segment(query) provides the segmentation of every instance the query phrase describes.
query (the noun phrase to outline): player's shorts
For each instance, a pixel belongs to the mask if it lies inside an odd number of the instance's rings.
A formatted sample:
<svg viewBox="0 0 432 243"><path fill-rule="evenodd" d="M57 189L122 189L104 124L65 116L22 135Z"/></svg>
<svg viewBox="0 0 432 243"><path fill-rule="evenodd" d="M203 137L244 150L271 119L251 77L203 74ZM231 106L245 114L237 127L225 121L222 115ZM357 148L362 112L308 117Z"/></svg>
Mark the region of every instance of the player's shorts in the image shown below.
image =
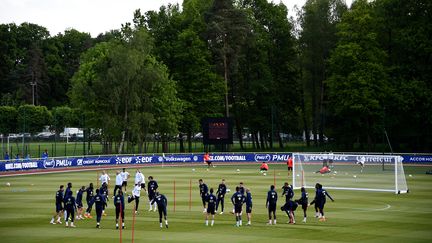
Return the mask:
<svg viewBox="0 0 432 243"><path fill-rule="evenodd" d="M162 206L158 206L158 210L160 218L162 215L162 214L166 216L167 214L167 212L166 207Z"/></svg>
<svg viewBox="0 0 432 243"><path fill-rule="evenodd" d="M261 171L268 171L268 169L264 168L260 168Z"/></svg>
<svg viewBox="0 0 432 243"><path fill-rule="evenodd" d="M276 211L276 203L270 203L268 206L268 211L271 212Z"/></svg>
<svg viewBox="0 0 432 243"><path fill-rule="evenodd" d="M206 161L206 162L209 166L212 162L210 161Z"/></svg>
<svg viewBox="0 0 432 243"><path fill-rule="evenodd" d="M154 199L155 198L155 194L154 193L150 193L149 192L148 197L150 201Z"/></svg>
<svg viewBox="0 0 432 243"><path fill-rule="evenodd" d="M145 183L141 183L141 188L144 189L145 189Z"/></svg>
<svg viewBox="0 0 432 243"><path fill-rule="evenodd" d="M234 205L234 212L237 213L241 213L242 211L242 205L236 205L238 204Z"/></svg>
<svg viewBox="0 0 432 243"><path fill-rule="evenodd" d="M289 166L288 169L288 171L292 171L293 170L292 167Z"/></svg>
<svg viewBox="0 0 432 243"><path fill-rule="evenodd" d="M122 186L127 186L127 181L123 181L122 184Z"/></svg>
<svg viewBox="0 0 432 243"><path fill-rule="evenodd" d="M77 208L83 208L83 206L82 201L80 201L78 202L77 200L76 204Z"/></svg>
<svg viewBox="0 0 432 243"><path fill-rule="evenodd" d="M252 206L246 206L246 213L251 213L252 211Z"/></svg>
<svg viewBox="0 0 432 243"><path fill-rule="evenodd" d="M58 213L63 210L63 208L61 204L62 203L56 203L56 212Z"/></svg>
<svg viewBox="0 0 432 243"><path fill-rule="evenodd" d="M307 202L306 204L302 204L302 208L303 210L307 210L308 206Z"/></svg>
<svg viewBox="0 0 432 243"><path fill-rule="evenodd" d="M215 213L215 207L208 207L207 209L207 213L214 215Z"/></svg>

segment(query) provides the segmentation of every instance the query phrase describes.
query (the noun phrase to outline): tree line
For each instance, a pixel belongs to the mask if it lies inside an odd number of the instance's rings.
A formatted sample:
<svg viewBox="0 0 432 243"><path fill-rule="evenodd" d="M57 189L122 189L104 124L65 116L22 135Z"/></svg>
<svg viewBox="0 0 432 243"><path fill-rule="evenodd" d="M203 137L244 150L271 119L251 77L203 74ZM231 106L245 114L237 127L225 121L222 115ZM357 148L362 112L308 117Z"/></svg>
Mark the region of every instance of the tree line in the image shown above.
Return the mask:
<svg viewBox="0 0 432 243"><path fill-rule="evenodd" d="M127 144L138 145L139 152L151 135L156 134L165 142L172 136L179 137L181 151L190 151L192 136L199 131L201 118L227 116L233 118L235 135L242 147L244 139L251 139L256 149L270 149L284 146L283 139L287 136L304 136L307 146L324 146L329 143L336 149L350 151L354 150L415 152L430 151L432 143L432 65L431 18L432 2L424 0L409 1L397 0L357 0L349 7L341 0L308 0L303 7L296 9L297 18L289 18L287 6L263 0L184 0L182 6L174 5L161 6L159 10L142 13L139 9L135 11L131 22L122 24L120 29L108 31L94 38L73 28L52 37L45 27L29 23L0 25L0 107L1 133L5 134L20 130L25 119L28 123L25 132L38 132L39 124L50 125L57 131L68 125L100 130L105 152L125 152ZM30 126L31 117L44 117Z"/></svg>

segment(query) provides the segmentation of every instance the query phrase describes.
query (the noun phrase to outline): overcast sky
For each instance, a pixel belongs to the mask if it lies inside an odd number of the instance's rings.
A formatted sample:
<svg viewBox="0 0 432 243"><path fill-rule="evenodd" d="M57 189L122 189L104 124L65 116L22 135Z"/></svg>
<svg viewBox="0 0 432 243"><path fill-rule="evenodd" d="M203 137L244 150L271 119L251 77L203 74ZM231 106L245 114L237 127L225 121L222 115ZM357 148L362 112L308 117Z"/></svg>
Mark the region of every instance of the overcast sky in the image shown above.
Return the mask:
<svg viewBox="0 0 432 243"><path fill-rule="evenodd" d="M47 28L52 36L69 28L77 29L78 31L90 33L95 38L99 33L103 33L112 29L119 29L122 23L131 22L135 10L140 7L142 14L149 10L158 10L160 6L170 3L177 3L181 4L183 0L0 0L0 23L10 23L14 22L18 25L24 22L28 22L40 25ZM282 0L289 10L289 15L294 16L293 9L294 5L302 6L307 0ZM281 0L274 0L278 4ZM346 1L351 4L351 0Z"/></svg>

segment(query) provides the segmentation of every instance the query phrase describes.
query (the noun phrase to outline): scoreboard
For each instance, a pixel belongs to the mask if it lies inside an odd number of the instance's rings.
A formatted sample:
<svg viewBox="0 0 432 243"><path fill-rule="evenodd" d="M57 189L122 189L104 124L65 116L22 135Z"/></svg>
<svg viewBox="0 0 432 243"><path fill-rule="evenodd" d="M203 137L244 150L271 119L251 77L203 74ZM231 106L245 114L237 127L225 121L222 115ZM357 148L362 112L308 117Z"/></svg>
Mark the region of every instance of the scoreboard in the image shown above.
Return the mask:
<svg viewBox="0 0 432 243"><path fill-rule="evenodd" d="M232 125L233 123L230 118L205 118L202 120L203 136L203 144L233 144L233 129Z"/></svg>

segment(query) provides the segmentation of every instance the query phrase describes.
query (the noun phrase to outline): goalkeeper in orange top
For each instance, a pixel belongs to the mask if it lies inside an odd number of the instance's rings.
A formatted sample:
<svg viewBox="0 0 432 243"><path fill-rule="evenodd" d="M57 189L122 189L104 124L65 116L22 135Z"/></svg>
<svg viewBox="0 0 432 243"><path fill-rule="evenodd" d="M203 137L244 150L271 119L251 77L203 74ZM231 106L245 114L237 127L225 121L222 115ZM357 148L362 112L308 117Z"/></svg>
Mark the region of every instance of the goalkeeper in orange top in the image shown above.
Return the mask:
<svg viewBox="0 0 432 243"><path fill-rule="evenodd" d="M211 162L209 154L210 153L206 152L203 157L204 163L207 163L209 169L210 167L211 166L215 167L212 165L212 160Z"/></svg>
<svg viewBox="0 0 432 243"><path fill-rule="evenodd" d="M266 162L262 162L261 166L260 167L260 173L264 173L264 175L266 175L265 173L268 171L269 167L267 163Z"/></svg>

